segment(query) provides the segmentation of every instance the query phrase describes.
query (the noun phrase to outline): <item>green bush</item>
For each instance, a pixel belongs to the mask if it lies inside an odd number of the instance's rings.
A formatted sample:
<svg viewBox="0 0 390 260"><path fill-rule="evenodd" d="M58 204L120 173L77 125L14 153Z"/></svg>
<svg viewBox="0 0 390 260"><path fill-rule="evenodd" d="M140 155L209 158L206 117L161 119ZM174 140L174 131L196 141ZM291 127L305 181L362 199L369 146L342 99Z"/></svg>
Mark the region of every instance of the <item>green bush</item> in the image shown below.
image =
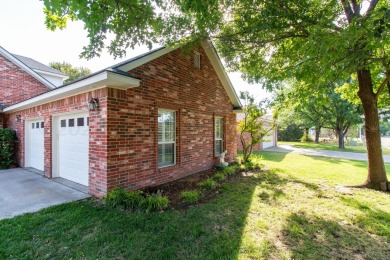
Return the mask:
<svg viewBox="0 0 390 260"><path fill-rule="evenodd" d="M185 202L191 204L193 204L199 201L202 196L202 194L201 192L196 190L191 190L193 191L185 191L181 192L180 198Z"/></svg>
<svg viewBox="0 0 390 260"><path fill-rule="evenodd" d="M216 188L217 184L215 181L209 178L207 179L206 180L199 183L198 182L198 186L204 189L208 190Z"/></svg>
<svg viewBox="0 0 390 260"><path fill-rule="evenodd" d="M140 207L140 206L145 198L142 196L143 192L141 191L128 191L121 189L117 189L108 193L105 199L105 202L107 206L114 208L118 207L126 209L134 209Z"/></svg>
<svg viewBox="0 0 390 260"><path fill-rule="evenodd" d="M229 166L223 169L223 173L226 175L232 175L236 173L237 169L237 165L231 165L233 166Z"/></svg>
<svg viewBox="0 0 390 260"><path fill-rule="evenodd" d="M16 144L16 140L17 140L15 131L14 131L10 129L0 129L0 169L5 169L10 167L14 162L14 153Z"/></svg>
<svg viewBox="0 0 390 260"><path fill-rule="evenodd" d="M263 165L262 162L262 156L253 156L253 155L249 158L248 162L244 163L241 161L239 166L241 170L250 170L261 169Z"/></svg>
<svg viewBox="0 0 390 260"><path fill-rule="evenodd" d="M299 141L303 134L303 131L295 124L290 124L292 125L288 125L286 129L278 129L278 141Z"/></svg>
<svg viewBox="0 0 390 260"><path fill-rule="evenodd" d="M226 179L226 175L222 172L220 172L216 173L213 177L213 180L217 181L215 182L220 182Z"/></svg>
<svg viewBox="0 0 390 260"><path fill-rule="evenodd" d="M160 211L164 209L168 208L169 204L169 200L167 196L163 196L161 191L157 191L159 192L152 194L148 194L142 203L142 206L147 212L152 211Z"/></svg>
<svg viewBox="0 0 390 260"><path fill-rule="evenodd" d="M304 134L301 138L301 142L313 142L313 140L308 134Z"/></svg>

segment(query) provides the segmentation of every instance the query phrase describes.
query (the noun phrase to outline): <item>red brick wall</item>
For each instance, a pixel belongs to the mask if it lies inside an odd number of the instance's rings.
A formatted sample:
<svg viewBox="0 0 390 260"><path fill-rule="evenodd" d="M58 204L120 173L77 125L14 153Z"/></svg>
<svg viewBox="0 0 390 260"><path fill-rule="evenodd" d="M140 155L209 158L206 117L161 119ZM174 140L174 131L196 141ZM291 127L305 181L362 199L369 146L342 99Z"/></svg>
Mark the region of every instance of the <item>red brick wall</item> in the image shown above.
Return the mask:
<svg viewBox="0 0 390 260"><path fill-rule="evenodd" d="M0 104L5 106L9 106L20 102L48 91L51 90L22 69L4 57L5 56L0 55Z"/></svg>
<svg viewBox="0 0 390 260"><path fill-rule="evenodd" d="M90 130L89 151L89 190L92 195L100 196L106 193L106 186L107 132L107 119L106 115L107 109L107 95L108 89L104 88L59 100L46 104L9 114L6 114L6 123L7 127L15 129L18 139L17 161L21 167L25 167L25 121L40 118L44 118L44 146L45 150L44 159L44 172L45 176L51 178L52 174L52 117L56 115L70 112L85 111L87 108L87 102L91 97L95 97L99 98L100 111L89 111L89 126ZM21 115L21 122L16 122L16 115Z"/></svg>
<svg viewBox="0 0 390 260"><path fill-rule="evenodd" d="M228 152L227 156L230 161L235 159L237 149L236 144L236 118L232 110L233 106L206 55L202 49L197 49L201 54L202 66L200 70L193 68L193 55L183 56L180 50L176 50L130 71L131 74L141 78L141 86L125 91L111 90L108 99L108 191L117 187L133 189L156 185L174 180L200 171L212 168L216 160L214 156L214 116L224 116L225 147ZM157 151L158 147L157 135L158 127L157 120L159 108L176 110L176 130L177 134L176 165L160 169L158 167Z"/></svg>

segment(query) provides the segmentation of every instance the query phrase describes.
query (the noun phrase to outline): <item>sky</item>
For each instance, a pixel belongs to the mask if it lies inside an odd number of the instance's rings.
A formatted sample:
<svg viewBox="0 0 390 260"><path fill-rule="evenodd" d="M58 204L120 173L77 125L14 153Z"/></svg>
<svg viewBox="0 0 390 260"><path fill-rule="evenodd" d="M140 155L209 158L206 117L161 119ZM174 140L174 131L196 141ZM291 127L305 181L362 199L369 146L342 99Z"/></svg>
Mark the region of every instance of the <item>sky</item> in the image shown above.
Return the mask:
<svg viewBox="0 0 390 260"><path fill-rule="evenodd" d="M28 57L36 60L42 63L48 64L53 61L65 61L70 63L74 66L81 66L89 68L93 72L105 68L148 51L148 47L140 46L133 50L129 50L125 58L116 60L105 51L99 57L89 60L78 58L83 46L86 46L88 42L87 34L83 27L83 23L79 21L73 22L68 22L66 29L53 32L46 29L44 22L43 6L43 2L36 0L0 0L0 46L12 53ZM248 83L243 80L239 72L229 72L228 75L237 93L241 91L248 91L259 101L266 97L270 98L271 94L262 89L261 85Z"/></svg>

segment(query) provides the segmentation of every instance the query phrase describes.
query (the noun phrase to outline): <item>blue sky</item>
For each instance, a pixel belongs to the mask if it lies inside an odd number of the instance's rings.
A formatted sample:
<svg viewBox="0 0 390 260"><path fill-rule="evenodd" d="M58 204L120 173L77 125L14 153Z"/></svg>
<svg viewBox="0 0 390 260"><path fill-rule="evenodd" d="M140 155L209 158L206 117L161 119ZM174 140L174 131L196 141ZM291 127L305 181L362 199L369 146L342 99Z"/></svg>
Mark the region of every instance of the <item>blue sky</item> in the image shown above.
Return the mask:
<svg viewBox="0 0 390 260"><path fill-rule="evenodd" d="M52 61L66 61L75 66L83 66L95 71L112 65L122 60L116 60L106 52L102 53L101 57L90 60L80 59L78 55L82 52L82 47L88 43L87 35L83 28L82 22L69 22L67 28L62 31L58 30L54 32L48 31L44 24L43 3L38 0L1 0L0 5L0 46L12 53L29 57L46 64ZM260 85L251 85L240 78L240 73L228 73L231 80L237 92L242 91L248 91L258 100L271 95L262 89ZM133 50L127 51L127 59L148 51L145 46L141 46Z"/></svg>

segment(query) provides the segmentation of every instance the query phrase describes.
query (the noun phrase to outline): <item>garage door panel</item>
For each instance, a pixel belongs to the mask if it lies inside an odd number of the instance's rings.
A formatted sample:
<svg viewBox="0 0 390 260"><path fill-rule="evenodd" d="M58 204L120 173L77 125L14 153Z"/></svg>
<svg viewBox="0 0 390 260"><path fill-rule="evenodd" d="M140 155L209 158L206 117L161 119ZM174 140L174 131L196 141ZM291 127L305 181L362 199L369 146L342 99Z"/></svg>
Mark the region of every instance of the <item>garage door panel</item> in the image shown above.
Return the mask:
<svg viewBox="0 0 390 260"><path fill-rule="evenodd" d="M263 142L263 149L270 148L268 147L273 147L274 145L274 136L272 135L268 135L270 136L267 136L263 139L267 141L265 142Z"/></svg>
<svg viewBox="0 0 390 260"><path fill-rule="evenodd" d="M88 114L79 115L73 115L63 116L59 118L58 141L59 139L58 148L58 153L59 175L61 177L84 185L88 185L89 155L89 132L87 123L88 119Z"/></svg>

